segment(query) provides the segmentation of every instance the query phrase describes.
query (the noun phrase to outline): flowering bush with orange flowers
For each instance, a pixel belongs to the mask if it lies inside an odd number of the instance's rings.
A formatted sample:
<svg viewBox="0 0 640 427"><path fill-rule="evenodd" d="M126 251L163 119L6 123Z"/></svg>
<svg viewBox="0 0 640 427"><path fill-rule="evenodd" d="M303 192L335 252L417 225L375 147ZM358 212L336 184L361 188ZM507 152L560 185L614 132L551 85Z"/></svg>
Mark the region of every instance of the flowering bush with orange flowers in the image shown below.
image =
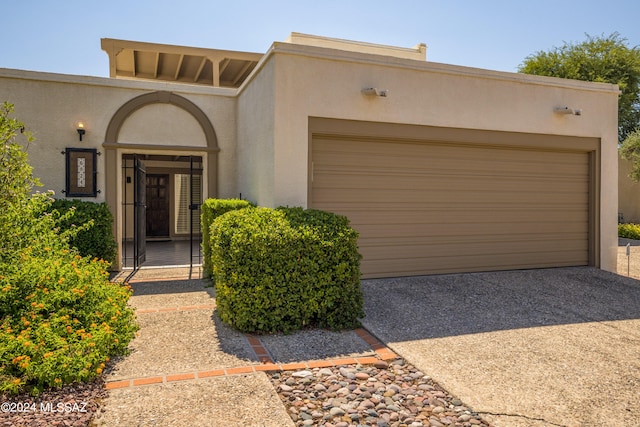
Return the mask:
<svg viewBox="0 0 640 427"><path fill-rule="evenodd" d="M128 287L109 282L104 261L86 259L67 249L50 249L50 257L42 257L31 247L22 252L20 265L3 272L0 278L0 311L2 315L0 326L0 390L15 393L27 388L35 394L44 388L59 386L76 381L90 380L101 373L110 357L124 353L136 330L134 311L126 305L131 292Z"/></svg>
<svg viewBox="0 0 640 427"><path fill-rule="evenodd" d="M13 107L5 103L0 109L0 392L16 393L29 390L34 395L48 387L55 387L76 381L90 380L101 373L110 357L124 353L137 328L134 311L126 305L132 291L127 286L111 283L108 278L108 262L81 256L69 244L70 231L60 231L58 218L47 212L52 200L48 194L31 194L31 187L38 182L32 176L23 147L15 141L18 130L23 131L24 125L9 116Z"/></svg>

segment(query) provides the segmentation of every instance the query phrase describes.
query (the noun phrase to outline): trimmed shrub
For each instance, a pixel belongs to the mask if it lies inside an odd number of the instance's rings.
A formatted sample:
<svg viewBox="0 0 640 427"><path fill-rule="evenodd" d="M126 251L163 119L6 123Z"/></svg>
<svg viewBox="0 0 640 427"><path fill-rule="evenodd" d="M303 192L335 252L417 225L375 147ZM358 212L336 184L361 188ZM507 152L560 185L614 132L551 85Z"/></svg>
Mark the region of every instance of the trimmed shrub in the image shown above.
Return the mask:
<svg viewBox="0 0 640 427"><path fill-rule="evenodd" d="M618 224L618 236L620 237L638 240L640 240L640 224Z"/></svg>
<svg viewBox="0 0 640 427"><path fill-rule="evenodd" d="M233 210L243 209L249 207L256 206L247 200L237 199L206 199L201 207L202 246L203 256L203 269L206 276L212 277L213 273L212 266L210 262L211 255L210 236L210 227L214 220L219 216Z"/></svg>
<svg viewBox="0 0 640 427"><path fill-rule="evenodd" d="M297 208L248 208L231 212L217 218L211 228L212 262L215 279L218 312L221 319L242 331L264 333L287 332L308 327L319 327L337 330L358 327L358 319L364 317L363 300L360 284L360 256L357 246L357 233L349 225L348 218L327 212Z"/></svg>
<svg viewBox="0 0 640 427"><path fill-rule="evenodd" d="M57 211L61 215L58 224L62 232L72 230L69 237L69 245L78 249L81 256L102 259L112 264L116 257L117 245L112 231L113 217L106 203L97 203L79 200L57 199L51 205L50 211ZM69 211L73 214L66 215Z"/></svg>

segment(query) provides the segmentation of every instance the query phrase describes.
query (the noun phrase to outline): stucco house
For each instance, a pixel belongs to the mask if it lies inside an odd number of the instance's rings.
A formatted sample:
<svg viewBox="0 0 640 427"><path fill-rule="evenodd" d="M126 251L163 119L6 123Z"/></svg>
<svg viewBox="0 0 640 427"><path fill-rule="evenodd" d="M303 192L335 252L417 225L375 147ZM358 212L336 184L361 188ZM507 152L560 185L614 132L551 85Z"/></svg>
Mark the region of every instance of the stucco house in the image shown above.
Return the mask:
<svg viewBox="0 0 640 427"><path fill-rule="evenodd" d="M285 42L274 42L265 54L102 39L102 48L109 56L110 78L85 77L0 68L0 99L14 103L17 116L28 125L38 139L29 152L36 176L59 197L74 197L108 203L115 217L114 230L121 254L115 267L126 265L125 243L135 238L185 238L190 232L189 208L196 208L203 197L242 197L263 206L289 205L323 209L347 215L359 232L363 277L386 277L425 274L590 265L614 272L616 267L617 180L617 86L486 70L428 62L424 43L409 49L292 33ZM145 216L135 215L139 206L147 206Z"/></svg>
<svg viewBox="0 0 640 427"><path fill-rule="evenodd" d="M618 221L622 223L640 223L640 183L635 182L629 177L632 169L632 162L619 157L618 195L619 193Z"/></svg>

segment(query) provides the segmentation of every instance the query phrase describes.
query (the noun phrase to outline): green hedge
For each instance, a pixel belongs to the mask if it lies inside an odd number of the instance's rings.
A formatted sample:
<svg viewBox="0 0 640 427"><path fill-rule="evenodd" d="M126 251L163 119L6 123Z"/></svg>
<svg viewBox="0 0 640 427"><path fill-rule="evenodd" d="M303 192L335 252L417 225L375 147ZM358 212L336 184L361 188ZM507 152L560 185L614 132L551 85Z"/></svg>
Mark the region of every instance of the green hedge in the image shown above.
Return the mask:
<svg viewBox="0 0 640 427"><path fill-rule="evenodd" d="M348 218L323 211L294 208L249 208L228 213L216 219L211 228L211 260L215 277L218 313L221 319L242 331L263 333L288 332L307 327L342 329L359 327L359 318L364 317L362 292L360 286L360 256L357 246L358 235L349 225Z"/></svg>
<svg viewBox="0 0 640 427"><path fill-rule="evenodd" d="M81 256L102 259L111 263L115 261L117 246L112 230L113 217L106 203L96 203L87 201L63 199L57 199L51 204L49 211L56 211L60 214L58 225L62 232L80 227L76 232L72 231L69 236L69 243L71 247L77 248Z"/></svg>
<svg viewBox="0 0 640 427"><path fill-rule="evenodd" d="M206 276L212 277L213 273L210 261L211 256L210 237L210 227L214 220L219 216L233 210L243 209L254 205L250 202L246 200L236 199L206 199L201 208L202 245L203 255L203 269Z"/></svg>
<svg viewBox="0 0 640 427"><path fill-rule="evenodd" d="M618 236L620 237L638 240L640 240L640 224L618 224Z"/></svg>

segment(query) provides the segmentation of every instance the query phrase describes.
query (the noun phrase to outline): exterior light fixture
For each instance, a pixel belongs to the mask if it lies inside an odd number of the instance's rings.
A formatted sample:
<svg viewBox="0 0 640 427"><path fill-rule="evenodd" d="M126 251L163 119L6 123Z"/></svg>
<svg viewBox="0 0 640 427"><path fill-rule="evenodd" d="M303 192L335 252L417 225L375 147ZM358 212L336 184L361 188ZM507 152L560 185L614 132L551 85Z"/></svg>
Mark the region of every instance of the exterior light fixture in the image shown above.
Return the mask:
<svg viewBox="0 0 640 427"><path fill-rule="evenodd" d="M562 106L564 107L555 107L554 109L554 113L558 114L567 115L574 115L579 116L583 113L581 109L573 109L566 106Z"/></svg>
<svg viewBox="0 0 640 427"><path fill-rule="evenodd" d="M369 88L364 88L362 89L362 93L367 96L387 97L388 91L385 89L377 89L379 88L367 87Z"/></svg>
<svg viewBox="0 0 640 427"><path fill-rule="evenodd" d="M83 121L78 121L76 125L76 129L78 133L79 137L79 141L82 142L83 136L86 132L85 125Z"/></svg>

